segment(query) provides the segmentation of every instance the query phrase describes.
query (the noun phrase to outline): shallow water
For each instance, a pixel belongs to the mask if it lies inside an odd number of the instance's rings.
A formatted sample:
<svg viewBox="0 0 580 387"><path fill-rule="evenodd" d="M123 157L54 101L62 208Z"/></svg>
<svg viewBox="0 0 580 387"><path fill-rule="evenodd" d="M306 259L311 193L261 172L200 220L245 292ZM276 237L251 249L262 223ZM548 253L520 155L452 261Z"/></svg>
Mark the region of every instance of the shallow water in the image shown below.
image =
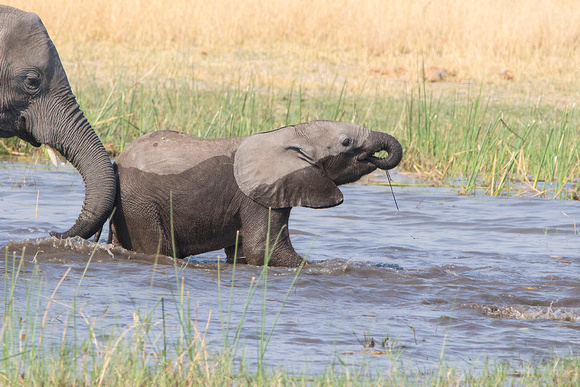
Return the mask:
<svg viewBox="0 0 580 387"><path fill-rule="evenodd" d="M488 358L517 364L521 360L539 360L552 354L565 355L576 351L580 343L580 224L580 204L576 202L513 197L458 196L454 189L409 186L393 188L401 211L396 210L389 187L357 183L342 187L345 204L328 210L294 209L290 221L294 248L312 262L303 269L278 321L266 353L266 365L284 366L291 371L323 372L331 363L374 364L387 370L392 363L400 361L410 369L434 369L443 361L461 368L480 365ZM14 272L12 265L13 250L20 257L25 246L26 263L20 275L28 285L16 287L15 301L25 311L27 294L40 292L44 304L58 286L48 318L56 341L62 336L62 326L73 320L67 316L75 290L77 310L97 327L98 339L105 340L114 325L127 327L134 323L135 313L153 310L157 322L163 313L155 303L164 297L167 324L177 315L172 297L180 281L189 294L199 330L205 333L208 320L207 339L215 350L223 347L218 290L218 259L224 259L222 250L195 257L184 267L175 267L170 259L148 257L80 240L59 241L47 237L49 230L63 231L72 225L81 208L84 190L80 176L71 168L54 169L43 166L0 162L0 247L5 245L0 262L0 275ZM271 267L268 272L266 322L268 331L297 270ZM256 357L263 294L259 288L250 305L242 328L242 347L250 364ZM241 318L252 279L258 277L262 268L238 265L235 276L231 323L232 331ZM223 309L227 313L233 266L220 263ZM372 352L361 344L366 334L377 342ZM40 272L40 281L32 275L35 258ZM387 335L389 345L385 352L380 344ZM405 181L405 176L394 174L395 181ZM95 253L84 274L84 270L94 249ZM150 344L158 350L159 340Z"/></svg>

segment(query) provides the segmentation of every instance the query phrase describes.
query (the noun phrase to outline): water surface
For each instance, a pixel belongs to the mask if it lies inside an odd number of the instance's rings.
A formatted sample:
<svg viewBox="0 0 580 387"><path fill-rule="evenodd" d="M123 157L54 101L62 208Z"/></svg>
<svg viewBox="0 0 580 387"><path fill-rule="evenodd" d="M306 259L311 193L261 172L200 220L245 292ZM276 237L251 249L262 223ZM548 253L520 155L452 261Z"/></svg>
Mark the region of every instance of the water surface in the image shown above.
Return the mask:
<svg viewBox="0 0 580 387"><path fill-rule="evenodd" d="M458 196L455 189L410 186L393 188L400 210L396 210L389 187L359 183L341 187L346 201L339 207L321 210L298 208L292 211L290 226L294 248L312 262L303 269L279 319L265 357L267 366L284 366L291 371L323 372L331 364L374 364L387 370L393 362L401 362L411 369L434 369L443 361L461 368L482 364L487 358L516 364L521 360L540 360L553 354L567 355L580 345L580 224L579 202L513 197ZM85 193L80 175L70 167L56 169L38 165L0 162L0 246L5 246L0 263L0 275L13 272L12 259L14 250L20 258L23 248L26 263L21 275L29 285L16 288L15 299L23 311L27 292L39 292L46 301L66 273L55 295L49 317L57 343L69 310L76 290L76 304L83 317L93 321L103 341L115 326L129 326L134 323L134 314L153 309L158 322L163 312L154 304L164 297L167 322L176 317L172 296L182 280L202 332L208 322L207 339L216 350L223 346L218 289L218 260L225 258L222 250L194 257L189 264L180 260L177 270L171 259L149 257L80 240L59 241L47 237L50 230L65 231L76 221ZM295 275L296 269L271 268L268 273L266 323L271 324ZM242 344L248 361L255 359L263 296L259 289L251 303L242 329ZM250 266L236 267L231 325L239 323L252 279L258 277L262 268ZM223 310L228 308L232 266L220 263ZM372 352L363 346L365 335L377 342ZM30 280L35 264L40 271L40 280ZM389 345L384 356L381 343L387 336ZM405 176L393 174L395 181L405 181Z"/></svg>

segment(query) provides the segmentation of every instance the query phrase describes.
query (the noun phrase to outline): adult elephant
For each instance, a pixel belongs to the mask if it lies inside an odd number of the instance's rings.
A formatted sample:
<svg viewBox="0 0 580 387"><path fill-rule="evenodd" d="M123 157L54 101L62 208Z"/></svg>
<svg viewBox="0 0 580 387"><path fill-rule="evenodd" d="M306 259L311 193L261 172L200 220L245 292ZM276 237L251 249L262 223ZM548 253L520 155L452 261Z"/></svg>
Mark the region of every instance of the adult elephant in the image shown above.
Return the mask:
<svg viewBox="0 0 580 387"><path fill-rule="evenodd" d="M4 138L16 136L37 147L45 143L60 152L82 175L86 192L82 210L75 224L67 231L63 233L53 232L50 234L61 238L76 236L88 238L100 230L113 208L116 189L115 174L110 160L100 140L83 114L72 92L58 54L41 20L37 15L6 6L0 6L0 137Z"/></svg>
<svg viewBox="0 0 580 387"><path fill-rule="evenodd" d="M229 261L233 261L237 243L238 257L244 257L246 263L257 265L264 264L268 246L271 253L267 264L278 266L297 267L303 260L291 246L287 224L292 207L300 206L318 208L332 207L342 203L343 195L337 186L355 181L378 168L388 170L398 165L402 157L402 148L398 141L389 134L372 131L358 125L327 121L315 121L281 128L247 137L224 139L203 139L172 131L159 131L143 136L128 147L117 159L120 193L111 226L113 242L129 249L150 254L158 253L183 257L224 248ZM382 150L388 151L388 157L380 158L373 155Z"/></svg>

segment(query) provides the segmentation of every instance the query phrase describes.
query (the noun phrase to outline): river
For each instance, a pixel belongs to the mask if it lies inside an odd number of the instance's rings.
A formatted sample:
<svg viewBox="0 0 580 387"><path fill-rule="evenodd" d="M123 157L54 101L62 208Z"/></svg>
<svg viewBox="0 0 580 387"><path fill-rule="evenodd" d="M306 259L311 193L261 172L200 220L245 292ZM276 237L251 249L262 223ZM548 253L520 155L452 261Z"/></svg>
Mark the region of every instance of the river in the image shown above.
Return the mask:
<svg viewBox="0 0 580 387"><path fill-rule="evenodd" d="M411 369L436 369L442 362L462 368L477 367L488 359L511 362L538 361L552 355L565 355L578 350L580 343L580 206L579 202L520 197L459 196L456 189L405 184L393 187L399 209L395 205L389 186L358 183L341 187L346 200L338 207L320 210L297 208L292 211L289 224L294 248L310 261L299 275L276 324L264 358L266 366L283 367L294 372L322 372L334 364L370 364L387 369L396 361ZM164 311L169 326L176 319L175 297L182 284L201 332L206 332L208 344L218 350L224 346L223 320L227 319L233 267L224 263L223 250L177 261L129 253L105 244L78 240L58 241L47 236L50 231L66 231L76 221L85 195L80 175L72 167L51 168L44 165L0 161L0 246L4 246L0 263L0 274L5 280L14 273L13 264L23 256L22 281L15 290L16 309L25 310L30 294L41 294L43 314L48 300L53 296L48 315L47 337L58 343L65 325L71 325L70 309L74 295L76 307L103 339L113 330L134 324L135 315L151 309L158 320ZM241 331L240 352L251 362L256 358L263 303L266 309L265 320L268 332L296 275L296 269L269 268L266 296L259 287L249 305ZM229 339L243 315L250 286L263 270L258 267L238 265L235 270ZM407 182L405 175L391 174L396 182ZM163 296L165 304L163 312L157 303ZM82 323L75 326L83 334Z"/></svg>

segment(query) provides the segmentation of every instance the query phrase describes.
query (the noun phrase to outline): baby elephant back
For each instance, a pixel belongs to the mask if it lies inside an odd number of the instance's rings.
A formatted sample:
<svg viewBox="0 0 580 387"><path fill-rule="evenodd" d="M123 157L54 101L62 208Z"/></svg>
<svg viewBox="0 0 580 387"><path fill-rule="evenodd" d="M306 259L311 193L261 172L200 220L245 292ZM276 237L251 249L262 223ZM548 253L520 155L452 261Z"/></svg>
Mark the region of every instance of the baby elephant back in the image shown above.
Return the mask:
<svg viewBox="0 0 580 387"><path fill-rule="evenodd" d="M160 175L179 174L203 162L215 157L232 156L233 150L230 144L236 143L235 139L205 139L192 136L177 131L158 131L145 135L138 139L123 151L116 159L116 163L123 168L135 168L141 171Z"/></svg>

